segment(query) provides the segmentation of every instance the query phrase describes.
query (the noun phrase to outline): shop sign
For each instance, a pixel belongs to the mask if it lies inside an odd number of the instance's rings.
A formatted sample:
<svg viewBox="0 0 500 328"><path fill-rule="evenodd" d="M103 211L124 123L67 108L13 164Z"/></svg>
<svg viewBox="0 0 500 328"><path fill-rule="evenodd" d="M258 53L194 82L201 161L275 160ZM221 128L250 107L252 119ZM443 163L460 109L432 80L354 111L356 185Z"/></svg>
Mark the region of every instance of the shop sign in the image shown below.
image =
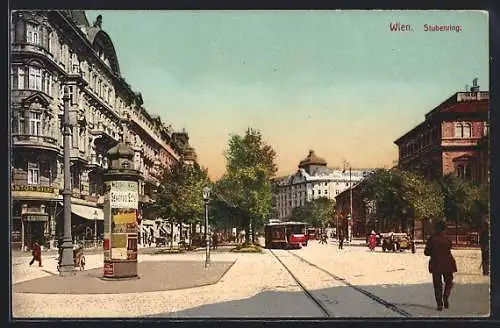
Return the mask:
<svg viewBox="0 0 500 328"><path fill-rule="evenodd" d="M49 193L55 193L55 188L50 186L27 185L12 185L12 189L13 191L26 192L30 192Z"/></svg>

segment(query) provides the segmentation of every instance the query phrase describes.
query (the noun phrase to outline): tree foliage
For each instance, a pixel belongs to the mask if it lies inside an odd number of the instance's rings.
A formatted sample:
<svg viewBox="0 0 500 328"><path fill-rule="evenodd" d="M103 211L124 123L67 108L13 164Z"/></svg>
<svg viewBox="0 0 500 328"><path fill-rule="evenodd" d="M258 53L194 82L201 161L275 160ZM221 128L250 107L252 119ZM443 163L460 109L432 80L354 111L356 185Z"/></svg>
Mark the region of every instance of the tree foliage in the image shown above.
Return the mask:
<svg viewBox="0 0 500 328"><path fill-rule="evenodd" d="M225 173L217 183L214 188L216 196L224 205L220 204L218 212L222 218L232 217L235 224L242 228L248 228L250 221L256 228L264 224L267 218L271 215L272 201L271 185L270 180L278 170L275 161L276 153L270 146L265 143L260 132L249 127L244 136L236 135L231 136L228 143L228 148L225 154L227 162Z"/></svg>
<svg viewBox="0 0 500 328"><path fill-rule="evenodd" d="M202 190L204 186L210 183L206 169L201 168L198 164L188 165L180 161L165 170L156 196L155 202L152 207L157 216L180 223L186 223L190 224L199 222L203 218L204 206L202 194Z"/></svg>
<svg viewBox="0 0 500 328"><path fill-rule="evenodd" d="M434 182L425 180L423 177L417 174L395 169L388 170L378 169L368 177L363 183L361 189L361 196L365 203L374 202L375 217L381 218L385 223L386 227L391 222L403 222L409 217L415 217L427 219L434 217L441 217L443 213L444 199L439 185Z"/></svg>
<svg viewBox="0 0 500 328"><path fill-rule="evenodd" d="M335 215L335 200L332 200L325 197L320 197L322 198L315 199L302 205L303 206L296 207L292 210L292 214L293 220L305 222L314 227L324 227L331 221Z"/></svg>
<svg viewBox="0 0 500 328"><path fill-rule="evenodd" d="M487 186L478 186L467 181L456 177L450 174L450 175L445 176L439 180L443 193L445 201L444 211L447 219L455 221L456 220L470 224L477 225L482 218L488 214L489 200L489 191Z"/></svg>

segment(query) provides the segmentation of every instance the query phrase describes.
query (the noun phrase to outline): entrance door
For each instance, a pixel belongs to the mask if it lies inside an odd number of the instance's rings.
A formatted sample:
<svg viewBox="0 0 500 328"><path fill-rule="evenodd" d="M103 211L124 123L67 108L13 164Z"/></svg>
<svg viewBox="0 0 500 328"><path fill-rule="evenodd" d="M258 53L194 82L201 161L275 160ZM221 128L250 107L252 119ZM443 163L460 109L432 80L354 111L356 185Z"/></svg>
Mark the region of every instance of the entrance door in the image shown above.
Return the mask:
<svg viewBox="0 0 500 328"><path fill-rule="evenodd" d="M24 222L25 226L25 245L29 247L31 250L32 244L36 241L41 245L43 245L45 241L44 238L45 222L41 221L26 221Z"/></svg>

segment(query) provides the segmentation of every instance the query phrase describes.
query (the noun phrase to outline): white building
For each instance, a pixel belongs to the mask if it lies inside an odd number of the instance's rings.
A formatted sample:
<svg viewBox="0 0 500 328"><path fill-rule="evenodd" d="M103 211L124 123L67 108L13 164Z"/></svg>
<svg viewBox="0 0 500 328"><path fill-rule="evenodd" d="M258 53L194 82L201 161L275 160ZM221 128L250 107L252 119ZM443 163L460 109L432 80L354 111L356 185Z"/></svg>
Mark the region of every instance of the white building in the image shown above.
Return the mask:
<svg viewBox="0 0 500 328"><path fill-rule="evenodd" d="M299 163L297 172L291 175L273 179L273 205L279 220L291 219L292 209L296 207L302 206L307 202L322 197L334 199L338 194L361 181L372 169L350 169L343 170L339 168L328 168L325 160L319 157L311 150L306 158Z"/></svg>

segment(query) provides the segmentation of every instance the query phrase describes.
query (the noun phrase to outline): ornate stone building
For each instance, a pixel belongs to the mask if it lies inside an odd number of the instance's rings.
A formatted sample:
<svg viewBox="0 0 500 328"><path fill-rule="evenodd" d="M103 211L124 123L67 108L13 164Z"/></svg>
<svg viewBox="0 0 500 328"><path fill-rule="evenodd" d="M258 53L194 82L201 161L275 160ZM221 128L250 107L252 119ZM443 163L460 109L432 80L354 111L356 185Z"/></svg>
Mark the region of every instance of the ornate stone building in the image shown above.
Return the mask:
<svg viewBox="0 0 500 328"><path fill-rule="evenodd" d="M322 197L333 199L340 193L346 189L362 180L372 169L361 169L351 170L351 178L349 175L349 171L327 167L327 162L323 159L317 156L312 149L306 158L299 163L297 173L287 176L273 179L273 207L279 220L294 219L291 217L293 208L301 206L314 199Z"/></svg>
<svg viewBox="0 0 500 328"><path fill-rule="evenodd" d="M77 124L72 131L71 152L72 217L73 233L78 237L92 239L97 225L97 235L102 232L102 201L103 189L102 174L107 167L106 152L121 139L135 152L134 165L142 174L139 191L141 204L148 204L161 176L162 169L177 161L196 161L196 155L193 148L189 147L187 133L183 132L185 143L177 143L172 127L164 124L159 117L151 115L144 107L141 94L134 91L121 74L115 49L111 37L102 29L102 18L100 14L93 24L89 24L84 11L52 10L48 11L14 11L11 18L11 124L12 238L14 245L30 245L35 239L48 246L62 231L63 146L61 128L63 109L62 98L64 87L69 87L71 114Z"/></svg>

